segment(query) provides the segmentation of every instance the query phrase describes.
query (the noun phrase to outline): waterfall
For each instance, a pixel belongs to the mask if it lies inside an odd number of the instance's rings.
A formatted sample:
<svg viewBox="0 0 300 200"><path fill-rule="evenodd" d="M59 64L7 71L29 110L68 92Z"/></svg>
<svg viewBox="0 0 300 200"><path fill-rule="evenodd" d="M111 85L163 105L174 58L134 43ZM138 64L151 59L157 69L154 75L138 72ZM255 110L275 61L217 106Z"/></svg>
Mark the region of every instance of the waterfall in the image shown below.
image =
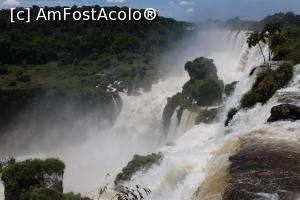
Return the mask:
<svg viewBox="0 0 300 200"><path fill-rule="evenodd" d="M4 188L2 183L1 182L0 180L0 200L4 200Z"/></svg>
<svg viewBox="0 0 300 200"><path fill-rule="evenodd" d="M246 32L204 31L199 33L197 44L202 45L204 49L198 50L199 55L203 55L214 59L217 67L219 76L225 83L229 83L233 81L239 81L232 96L225 101L223 111L221 114L220 121L213 124L201 124L195 126L178 138L173 141L174 145L161 148L159 151L163 153L164 157L161 163L144 173L136 173L126 185L130 187L137 184L149 188L152 192L149 199L154 200L186 200L197 199L201 200L205 199L209 200L222 198L220 192L226 181L226 168L228 165L228 157L233 154L238 147L239 143L237 141L240 135L248 133L256 127L262 126L266 126L264 123L269 115L270 109L274 104L274 100L264 106L258 105L253 109L242 111L235 116L232 124L229 128L224 128L224 123L227 112L232 107L238 105L240 98L251 86L256 77L248 76L252 68L262 64L263 60L258 49L248 49L246 43ZM263 50L267 51L266 46Z"/></svg>
<svg viewBox="0 0 300 200"><path fill-rule="evenodd" d="M176 129L177 135L180 134L184 133L189 130L195 125L195 121L198 114L197 112L194 112L187 109L185 109L182 114L180 122L177 131Z"/></svg>
<svg viewBox="0 0 300 200"><path fill-rule="evenodd" d="M32 152L28 157L42 157L37 155L42 153L44 157L51 156L58 157L65 161L67 167L64 182L64 187L67 192L71 190L85 194L90 194L103 184L103 178L109 172L112 181L117 173L124 167L134 154L146 154L154 152L162 152L164 156L162 162L145 173L140 172L136 173L128 185L139 185L149 188L152 192L149 198L153 200L190 200L201 195L218 199L221 186L225 179L224 170L228 164L228 157L237 150L239 135L246 135L261 130L278 133L277 137L285 137L284 133L294 134L286 130L299 130L299 124L291 125L287 122L277 123L273 126L264 124L272 106L280 99L284 99L280 93L263 106L259 105L252 109L239 112L233 119L230 127L224 128L223 124L228 110L239 103L239 99L251 86L255 77L249 77L250 69L262 63L262 57L258 49L254 48L249 50L246 43L246 32L242 31L238 32L215 30L200 31L196 38L191 38L189 43L177 53L179 49L174 50L177 56L171 59L176 64L172 67L181 69L179 76L171 76L161 80L152 86L151 91L146 92L142 91L136 96L129 96L121 94L123 105L114 125L110 128L100 129L92 127L86 130L88 136L78 145L56 148L49 152L44 152L40 149L36 152ZM172 115L169 137L164 137L162 130L162 112L168 97L177 93L188 79L187 74L183 72L183 67L186 61L195 59L200 56L213 58L218 70L218 75L226 84L235 81L239 81L233 94L224 104L224 110L220 115L220 121L213 124L202 124L194 126L195 114L187 110L183 112L182 119L178 126L176 112ZM289 88L280 91L283 96L299 89L299 77ZM164 146L166 142L171 142L175 145ZM219 181L219 185L211 185L215 180Z"/></svg>
<svg viewBox="0 0 300 200"><path fill-rule="evenodd" d="M178 106L173 113L171 118L170 121L170 125L167 137L167 141L171 141L179 136L177 134L178 126L178 121L177 112L179 108Z"/></svg>

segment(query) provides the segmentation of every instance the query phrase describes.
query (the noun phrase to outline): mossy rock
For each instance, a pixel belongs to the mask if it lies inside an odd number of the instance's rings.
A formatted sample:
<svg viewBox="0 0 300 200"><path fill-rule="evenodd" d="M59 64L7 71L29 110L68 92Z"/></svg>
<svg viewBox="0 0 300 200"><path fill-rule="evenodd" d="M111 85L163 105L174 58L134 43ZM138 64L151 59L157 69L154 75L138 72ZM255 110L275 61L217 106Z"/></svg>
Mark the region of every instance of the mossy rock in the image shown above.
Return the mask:
<svg viewBox="0 0 300 200"><path fill-rule="evenodd" d="M282 88L286 86L292 78L293 76L293 68L292 64L286 62L286 63L281 64L279 68L275 70L273 70L269 69L263 72L258 75L256 80L251 89L251 90L244 94L244 95L241 100L241 108L248 108L252 107L257 103L265 103L274 95L277 90Z"/></svg>
<svg viewBox="0 0 300 200"><path fill-rule="evenodd" d="M141 170L147 170L155 164L159 162L162 158L162 154L160 153L157 154L153 153L152 154L145 156L138 155L134 155L133 159L128 163L126 167L122 169L122 172L117 175L114 184L115 182L115 186L118 186L121 182L125 181L129 181L133 175L137 172Z"/></svg>
<svg viewBox="0 0 300 200"><path fill-rule="evenodd" d="M200 111L195 121L196 124L205 123L205 124L209 124L213 122L215 120L218 113L218 109L217 108L213 108L211 109L207 109Z"/></svg>
<svg viewBox="0 0 300 200"><path fill-rule="evenodd" d="M233 82L229 84L226 84L224 90L225 93L227 97L231 95L235 89L236 85L238 82L236 81Z"/></svg>
<svg viewBox="0 0 300 200"><path fill-rule="evenodd" d="M167 130L170 124L170 122L171 118L174 113L176 109L181 103L183 97L181 93L177 93L177 94L167 99L167 103L164 109L163 114L163 123L165 130Z"/></svg>
<svg viewBox="0 0 300 200"><path fill-rule="evenodd" d="M234 107L235 108L231 108L227 114L227 118L225 122L225 126L228 126L230 122L233 118L235 114L240 110L238 109Z"/></svg>
<svg viewBox="0 0 300 200"><path fill-rule="evenodd" d="M220 102L222 100L222 96L223 88L220 87L218 83L213 80L208 79L204 79L200 80L197 80L193 82L189 82L183 86L183 94L190 94L187 96L189 96L195 101L198 106L210 106Z"/></svg>
<svg viewBox="0 0 300 200"><path fill-rule="evenodd" d="M217 74L217 69L212 60L207 58L201 57L196 59L193 61L186 62L185 69L188 73L190 77L190 80L184 84L183 88L181 93L178 93L172 97L168 99L168 102L164 109L163 116L163 121L165 132L169 127L171 118L175 111L177 107L179 108L177 112L177 118L180 122L184 109L189 109L195 106L212 106L217 104L221 102L224 88L224 84L223 81L219 80Z"/></svg>
<svg viewBox="0 0 300 200"><path fill-rule="evenodd" d="M190 61L185 64L185 69L188 73L190 77L192 80L209 79L217 81L218 79L217 73L217 69L213 62L213 61L214 60L203 57L198 57L200 58L196 58L194 61Z"/></svg>
<svg viewBox="0 0 300 200"><path fill-rule="evenodd" d="M257 103L257 99L254 93L255 92L249 91L243 95L241 101L241 107L244 108L248 108L252 107Z"/></svg>

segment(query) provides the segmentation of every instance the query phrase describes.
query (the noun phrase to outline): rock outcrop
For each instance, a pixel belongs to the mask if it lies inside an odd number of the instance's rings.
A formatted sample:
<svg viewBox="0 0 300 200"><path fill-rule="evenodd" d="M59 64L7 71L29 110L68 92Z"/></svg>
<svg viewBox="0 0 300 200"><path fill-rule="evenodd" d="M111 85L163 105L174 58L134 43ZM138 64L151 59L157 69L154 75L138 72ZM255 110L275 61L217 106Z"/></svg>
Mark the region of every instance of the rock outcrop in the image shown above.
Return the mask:
<svg viewBox="0 0 300 200"><path fill-rule="evenodd" d="M300 152L297 144L288 144L283 142L273 141L263 142L261 141L257 143L250 142L248 145L242 145L242 149L229 158L230 164L228 177L228 181L223 196L222 200L249 200L284 199L295 200L300 191Z"/></svg>
<svg viewBox="0 0 300 200"><path fill-rule="evenodd" d="M156 154L154 153L144 156L136 155L134 155L133 159L129 162L128 162L127 166L122 169L122 170L123 171L118 174L117 175L115 181L114 181L116 189L117 189L121 186L123 182L128 181L129 181L136 172L141 171L146 171L154 165L160 162L163 156L161 153Z"/></svg>
<svg viewBox="0 0 300 200"><path fill-rule="evenodd" d="M222 80L219 80L217 73L217 69L212 60L207 58L201 57L196 59L193 61L186 62L185 69L188 73L190 77L189 81L185 83L181 92L168 99L168 102L164 110L163 115L163 120L165 129L167 130L169 126L171 118L177 107L178 109L177 117L179 122L181 119L181 115L184 109L190 109L191 107L200 106L205 107L218 105L222 100L222 96L224 89L224 84Z"/></svg>
<svg viewBox="0 0 300 200"><path fill-rule="evenodd" d="M280 104L282 105L274 106L271 110L271 115L268 119L268 122L274 122L282 120L289 120L293 121L298 120L300 119L300 107L294 105L288 104Z"/></svg>

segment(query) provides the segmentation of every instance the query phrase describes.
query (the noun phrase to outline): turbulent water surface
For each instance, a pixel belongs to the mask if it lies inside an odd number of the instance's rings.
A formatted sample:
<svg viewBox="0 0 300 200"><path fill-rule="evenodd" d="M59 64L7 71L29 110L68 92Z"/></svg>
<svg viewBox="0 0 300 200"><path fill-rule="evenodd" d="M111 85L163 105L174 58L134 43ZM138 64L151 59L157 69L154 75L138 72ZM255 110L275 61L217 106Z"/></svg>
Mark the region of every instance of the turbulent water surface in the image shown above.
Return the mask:
<svg viewBox="0 0 300 200"><path fill-rule="evenodd" d="M142 92L137 96L129 96L122 94L123 107L120 114L112 128L103 130L91 127L87 130L88 136L79 145L53 149L50 153L37 148L30 154L21 156L30 157L40 155L44 157L51 155L58 157L66 162L65 189L90 194L94 192L97 187L113 180L115 175L124 167L134 154L147 154L153 152L163 152L163 159L160 164L153 167L145 173L140 172L134 175L128 186L139 184L152 190L149 198L155 200L162 200L221 199L226 184L230 178L227 171L230 166L229 157L243 149L242 143L247 141L250 146L255 144L263 138L266 143L271 144L278 141L298 141L297 130L300 130L300 123L278 122L270 124L266 123L271 107L287 100L284 96L299 92L299 65L296 71L294 80L288 87L277 92L275 96L265 105L257 105L252 109L240 111L233 119L229 127L224 129L225 115L231 107L238 105L240 98L251 86L256 76L249 77L250 70L262 63L262 57L258 49L254 48L250 50L246 47L246 32L214 31L201 31L196 38L189 39L185 48L176 51L180 51L174 59L175 65L167 68L179 71L178 75L168 76L154 84L150 92ZM171 120L171 126L168 136L164 135L162 129L162 114L167 98L177 93L188 79L187 74L183 71L184 63L199 56L203 56L214 59L220 79L227 83L234 81L239 81L232 96L225 101L223 111L219 114L220 121L209 125L201 124L193 127L195 115L186 111L181 122L177 127L177 118L173 116ZM104 179L107 172L111 175L110 181ZM168 142L172 142L174 145L163 146Z"/></svg>

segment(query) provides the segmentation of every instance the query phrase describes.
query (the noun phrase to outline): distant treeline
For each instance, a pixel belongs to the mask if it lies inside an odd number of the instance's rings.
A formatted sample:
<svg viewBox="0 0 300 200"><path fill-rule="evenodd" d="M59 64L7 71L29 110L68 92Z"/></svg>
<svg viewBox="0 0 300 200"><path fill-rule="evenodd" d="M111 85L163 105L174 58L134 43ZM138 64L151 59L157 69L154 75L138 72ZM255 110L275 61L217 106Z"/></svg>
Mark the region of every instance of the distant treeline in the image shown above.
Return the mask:
<svg viewBox="0 0 300 200"><path fill-rule="evenodd" d="M72 20L66 21L45 21L35 22L28 24L22 23L10 24L10 10L1 10L0 23L0 64L45 64L51 61L58 61L63 64L70 64L78 62L84 59L90 59L94 57L98 54L106 53L111 54L123 52L141 53L145 54L151 52L179 36L184 28L187 24L170 19L158 17L153 23L145 20L139 21L118 21L76 22ZM79 7L73 6L72 10L84 11L93 8L87 6ZM106 10L123 10L128 12L128 7L107 7ZM32 6L32 15L36 15L39 10L39 6ZM54 10L62 11L64 7L56 7L54 8L46 7L45 10ZM98 6L93 6L96 10L101 8Z"/></svg>
<svg viewBox="0 0 300 200"><path fill-rule="evenodd" d="M238 17L226 20L227 21L217 20L209 20L203 23L197 23L197 27L201 29L212 28L219 28L235 30L254 30L258 31L264 27L264 25L271 22L275 23L279 23L285 26L300 26L300 15L297 15L292 12L283 13L281 12L273 15L270 15L266 17L260 21L248 21L242 20Z"/></svg>

